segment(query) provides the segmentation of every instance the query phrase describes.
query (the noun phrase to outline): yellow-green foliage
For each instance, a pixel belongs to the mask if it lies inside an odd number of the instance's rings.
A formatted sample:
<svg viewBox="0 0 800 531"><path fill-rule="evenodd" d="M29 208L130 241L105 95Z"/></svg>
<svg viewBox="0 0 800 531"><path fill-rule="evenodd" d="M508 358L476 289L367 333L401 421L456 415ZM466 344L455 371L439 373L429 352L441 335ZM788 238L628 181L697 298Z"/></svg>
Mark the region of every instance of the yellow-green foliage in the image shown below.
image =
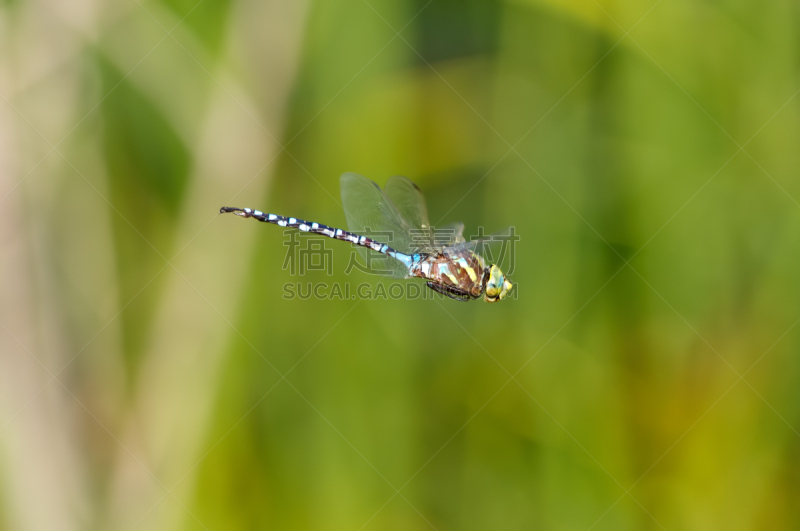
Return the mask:
<svg viewBox="0 0 800 531"><path fill-rule="evenodd" d="M797 529L800 525L800 331L800 240L798 16L797 2L544 0L315 0L243 1L148 0L132 2L0 2L0 228L0 529L451 530L724 530ZM382 183L392 174L406 174L425 192L433 225L462 220L469 234L515 226L520 238L513 270L514 294L500 304L443 300L284 300L285 282L379 282L363 273L343 274L352 248L332 240L334 275L312 270L301 278L282 268L286 248L281 228L215 214L222 205L249 207L344 228L338 177L348 170Z"/></svg>

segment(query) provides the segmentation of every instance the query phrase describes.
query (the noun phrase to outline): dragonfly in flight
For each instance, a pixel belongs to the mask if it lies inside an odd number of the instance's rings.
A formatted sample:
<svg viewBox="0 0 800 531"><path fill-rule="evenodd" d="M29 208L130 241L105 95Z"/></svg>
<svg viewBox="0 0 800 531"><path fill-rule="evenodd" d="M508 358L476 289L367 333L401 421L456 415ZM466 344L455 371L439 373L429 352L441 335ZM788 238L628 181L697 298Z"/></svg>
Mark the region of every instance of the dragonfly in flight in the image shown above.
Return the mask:
<svg viewBox="0 0 800 531"><path fill-rule="evenodd" d="M389 178L383 190L374 182L356 173L346 173L340 179L341 195L349 231L299 219L272 214L249 208L222 207L219 213L232 213L236 215L345 241L388 257L381 265L386 268L382 273L397 278L423 278L428 287L455 300L468 301L483 297L486 302L496 302L507 297L513 286L496 264L488 264L476 250L477 245L486 240L466 241L463 236L463 223L450 225L449 236L446 241L437 240L429 223L425 199L419 188L407 178L398 175ZM389 244L363 235L365 233L382 235Z"/></svg>

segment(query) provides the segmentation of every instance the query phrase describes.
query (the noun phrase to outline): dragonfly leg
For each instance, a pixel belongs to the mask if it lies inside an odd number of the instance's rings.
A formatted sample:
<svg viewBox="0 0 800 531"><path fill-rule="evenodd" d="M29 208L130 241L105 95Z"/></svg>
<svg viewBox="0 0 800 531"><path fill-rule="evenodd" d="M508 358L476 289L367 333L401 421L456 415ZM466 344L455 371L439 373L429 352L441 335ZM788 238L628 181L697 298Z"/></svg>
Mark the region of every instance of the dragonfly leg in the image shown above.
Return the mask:
<svg viewBox="0 0 800 531"><path fill-rule="evenodd" d="M471 300L473 297L466 291L453 287L428 281L426 284L429 288L452 299L465 302Z"/></svg>

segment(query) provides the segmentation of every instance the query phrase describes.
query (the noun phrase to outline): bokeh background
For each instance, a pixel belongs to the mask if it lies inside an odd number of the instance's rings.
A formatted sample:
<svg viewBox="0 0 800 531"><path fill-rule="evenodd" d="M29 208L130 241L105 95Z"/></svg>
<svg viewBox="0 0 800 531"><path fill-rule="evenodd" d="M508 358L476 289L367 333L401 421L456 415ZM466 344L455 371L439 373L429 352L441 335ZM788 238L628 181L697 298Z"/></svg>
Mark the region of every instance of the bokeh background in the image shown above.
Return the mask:
<svg viewBox="0 0 800 531"><path fill-rule="evenodd" d="M5 0L0 3L0 488L0 530L410 530L696 530L797 529L800 525L800 314L799 6L795 1L579 0L119 0ZM216 213L221 205L241 205L343 227L337 179L350 170L384 183L391 174L406 174L425 191L433 223L462 220L469 231L515 226L520 237L514 274L519 299L495 304L421 300L284 300L283 284L300 280L282 268L286 249L281 229ZM334 277L311 271L302 281L377 282L373 276L344 274L351 248L333 241Z"/></svg>

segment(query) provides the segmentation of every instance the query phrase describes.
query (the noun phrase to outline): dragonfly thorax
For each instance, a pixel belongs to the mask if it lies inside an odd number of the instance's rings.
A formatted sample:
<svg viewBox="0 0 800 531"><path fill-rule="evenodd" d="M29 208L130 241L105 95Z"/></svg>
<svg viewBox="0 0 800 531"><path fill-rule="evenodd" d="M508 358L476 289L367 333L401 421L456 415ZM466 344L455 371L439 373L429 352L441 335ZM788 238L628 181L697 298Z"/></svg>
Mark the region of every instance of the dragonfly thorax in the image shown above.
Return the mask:
<svg viewBox="0 0 800 531"><path fill-rule="evenodd" d="M481 257L473 252L465 250L452 250L448 249L434 253L421 255L419 261L414 266L411 271L414 276L426 279L440 286L463 293L470 298L479 298L483 293L487 275L485 266Z"/></svg>

